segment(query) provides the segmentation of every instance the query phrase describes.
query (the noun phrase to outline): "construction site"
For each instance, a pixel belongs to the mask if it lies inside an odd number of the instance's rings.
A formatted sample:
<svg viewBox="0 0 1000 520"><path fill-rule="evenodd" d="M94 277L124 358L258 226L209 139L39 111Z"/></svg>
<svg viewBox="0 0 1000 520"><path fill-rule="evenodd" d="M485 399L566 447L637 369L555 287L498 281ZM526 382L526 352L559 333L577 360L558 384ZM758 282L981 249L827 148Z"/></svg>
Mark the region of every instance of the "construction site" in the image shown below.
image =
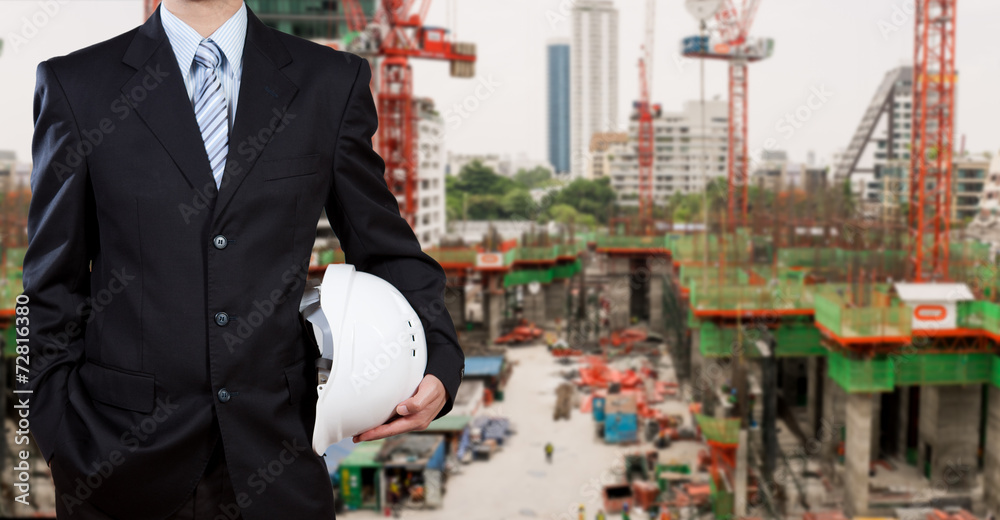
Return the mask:
<svg viewBox="0 0 1000 520"><path fill-rule="evenodd" d="M901 76L886 79L868 111L857 107L862 124L832 175L799 184L754 185L747 133L748 66L771 56L774 41L749 36L760 0L689 2L700 32L681 43L683 57L726 63L729 82L725 174L713 188L704 183L704 202L692 222L676 222L654 190L660 135L652 122L661 108L651 100L655 1L647 0L639 94L628 127L637 144L629 157L639 166L635 203L617 206L606 227L517 221L514 238L491 225L479 240L449 239L424 249L448 274L444 303L466 355L465 375L452 412L421 432L356 445L344 443L326 455L340 515L362 518L397 516L432 519L597 518L828 520L887 518L902 520L969 520L994 518L1000 511L1000 276L995 245L953 218L956 0L915 1L913 69L907 69L915 119L905 163L907 178L892 184L893 209L860 201L845 187L879 118L891 115L892 89L903 88ZM445 60L456 79L475 76L476 44L449 42L446 31L425 26L427 3L384 1L377 7L344 1L349 36L338 45L373 59L380 124L376 147L385 159L387 185L396 195L403 218L418 226L420 191L410 59ZM4 200L2 284L5 385L10 393L16 342L13 311L25 247L28 191L11 191ZM1 512L15 517L54 515L55 492L37 491L33 507L15 503L6 466ZM338 241L323 221L310 264L310 277L320 278L327 265L346 262ZM50 476L37 453L31 479L40 490ZM15 416L7 405L7 432L16 430ZM7 460L17 449L8 435Z"/></svg>

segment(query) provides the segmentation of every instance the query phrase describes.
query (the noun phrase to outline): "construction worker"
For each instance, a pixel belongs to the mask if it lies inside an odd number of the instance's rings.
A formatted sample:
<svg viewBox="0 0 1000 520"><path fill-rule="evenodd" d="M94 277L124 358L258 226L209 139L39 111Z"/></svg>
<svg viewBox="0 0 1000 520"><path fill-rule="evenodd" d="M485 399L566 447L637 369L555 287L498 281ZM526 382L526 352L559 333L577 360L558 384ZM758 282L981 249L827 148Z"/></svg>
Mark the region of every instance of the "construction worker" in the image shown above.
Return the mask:
<svg viewBox="0 0 1000 520"><path fill-rule="evenodd" d="M623 504L622 519L623 520L630 520L629 511L629 505L627 502Z"/></svg>
<svg viewBox="0 0 1000 520"><path fill-rule="evenodd" d="M605 514L603 510L599 510L595 516L595 520L606 520L606 518Z"/></svg>
<svg viewBox="0 0 1000 520"><path fill-rule="evenodd" d="M670 520L671 517L666 505L662 504L659 507L659 513L658 520Z"/></svg>
<svg viewBox="0 0 1000 520"><path fill-rule="evenodd" d="M547 442L545 446L545 451L546 461L549 463L553 462L552 461L552 456L554 449L554 448L551 442Z"/></svg>
<svg viewBox="0 0 1000 520"><path fill-rule="evenodd" d="M584 504L580 504L578 510L578 520L585 520L585 508Z"/></svg>

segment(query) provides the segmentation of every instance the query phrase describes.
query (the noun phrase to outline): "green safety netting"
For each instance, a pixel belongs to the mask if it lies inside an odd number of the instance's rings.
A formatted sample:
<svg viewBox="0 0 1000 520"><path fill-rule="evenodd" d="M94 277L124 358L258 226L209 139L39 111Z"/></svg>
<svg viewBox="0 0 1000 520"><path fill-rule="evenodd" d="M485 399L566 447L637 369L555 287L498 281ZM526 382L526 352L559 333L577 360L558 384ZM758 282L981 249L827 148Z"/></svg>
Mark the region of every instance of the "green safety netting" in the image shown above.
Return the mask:
<svg viewBox="0 0 1000 520"><path fill-rule="evenodd" d="M439 263L444 263L475 264L476 261L477 251L471 248L451 248L441 249L433 248L426 250L426 253L433 258Z"/></svg>
<svg viewBox="0 0 1000 520"><path fill-rule="evenodd" d="M714 478L709 478L710 490L710 500L712 507L713 516L715 520L728 520L733 519L735 502L735 493L722 489L718 489Z"/></svg>
<svg viewBox="0 0 1000 520"><path fill-rule="evenodd" d="M576 256L585 248L585 244L582 242L574 242L576 243L562 244L558 244L555 246L556 254L561 257L570 256Z"/></svg>
<svg viewBox="0 0 1000 520"><path fill-rule="evenodd" d="M740 284L732 285L722 285L715 283L702 283L692 280L690 287L690 301L693 308L700 311L725 310L754 310L758 311L775 310L806 310L813 308L812 288L798 283L782 282L753 285Z"/></svg>
<svg viewBox="0 0 1000 520"><path fill-rule="evenodd" d="M707 358L729 357L733 355L737 344L737 329L733 327L720 327L711 322L705 321L702 322L698 337L699 345L699 349L702 355Z"/></svg>
<svg viewBox="0 0 1000 520"><path fill-rule="evenodd" d="M826 350L821 343L821 333L816 327L809 323L795 322L784 322L774 332L776 347L775 356L780 357L796 357L819 356L826 354Z"/></svg>
<svg viewBox="0 0 1000 520"><path fill-rule="evenodd" d="M992 384L998 388L1000 388L1000 355L998 355L993 357L991 361L992 367L992 379L991 377Z"/></svg>
<svg viewBox="0 0 1000 520"><path fill-rule="evenodd" d="M1000 305L992 302L982 301L965 301L957 303L957 323L959 327L964 328L979 329L986 330L995 334L1000 334Z"/></svg>
<svg viewBox="0 0 1000 520"><path fill-rule="evenodd" d="M343 251L339 249L334 250L324 250L319 252L317 260L319 266L325 266L334 263L345 263L345 255Z"/></svg>
<svg viewBox="0 0 1000 520"><path fill-rule="evenodd" d="M729 267L721 269L717 267L708 267L688 265L681 265L680 268L678 278L680 285L684 287L689 287L692 281L700 281L704 284L710 283L712 284L721 283L726 285L740 283L741 274L745 277L745 273L742 269Z"/></svg>
<svg viewBox="0 0 1000 520"><path fill-rule="evenodd" d="M527 247L519 246L511 249L508 253L511 253L510 262L505 265L509 265L514 262L552 261L559 255L555 246Z"/></svg>
<svg viewBox="0 0 1000 520"><path fill-rule="evenodd" d="M835 261L836 257L836 250L832 248L783 248L778 250L777 255L778 264L785 267L820 267L829 265Z"/></svg>
<svg viewBox="0 0 1000 520"><path fill-rule="evenodd" d="M668 235L668 243L671 249L683 254L692 254L703 253L707 250L718 253L720 247L726 250L738 250L742 248L744 252L748 250L751 240L750 235L746 229L739 229L735 234L729 233L721 237L717 234L711 233L678 234Z"/></svg>
<svg viewBox="0 0 1000 520"><path fill-rule="evenodd" d="M896 385L949 385L982 384L991 382L993 367L992 354L945 354L923 353L913 355L892 357Z"/></svg>
<svg viewBox="0 0 1000 520"><path fill-rule="evenodd" d="M737 418L716 418L701 414L696 414L696 420L704 438L710 441L725 444L739 444L740 420Z"/></svg>
<svg viewBox="0 0 1000 520"><path fill-rule="evenodd" d="M815 294L813 299L816 322L841 338L904 338L910 336L912 320L909 307L896 302L886 306L853 306L848 304L837 294L825 288Z"/></svg>
<svg viewBox="0 0 1000 520"><path fill-rule="evenodd" d="M885 356L868 359L851 359L838 352L829 352L828 357L828 375L848 393L858 393L891 392L895 385L894 371L892 361Z"/></svg>
<svg viewBox="0 0 1000 520"><path fill-rule="evenodd" d="M4 250L5 256L5 265L8 271L12 269L20 270L22 266L26 248L20 247L15 248L7 248Z"/></svg>
<svg viewBox="0 0 1000 520"><path fill-rule="evenodd" d="M5 358L15 356L16 354L15 350L16 342L16 329L12 324L7 326L2 332L3 342L3 355Z"/></svg>
<svg viewBox="0 0 1000 520"><path fill-rule="evenodd" d="M667 249L669 240L666 236L638 236L616 235L602 235L597 237L596 242L598 248L644 249Z"/></svg>
<svg viewBox="0 0 1000 520"><path fill-rule="evenodd" d="M563 264L559 264L551 268L553 279L561 279L568 278L579 272L582 268L582 265L579 259L572 262Z"/></svg>
<svg viewBox="0 0 1000 520"><path fill-rule="evenodd" d="M519 269L506 273L504 277L504 288L519 285L528 284L532 282L545 283L550 283L553 279L553 271L550 267L545 269Z"/></svg>

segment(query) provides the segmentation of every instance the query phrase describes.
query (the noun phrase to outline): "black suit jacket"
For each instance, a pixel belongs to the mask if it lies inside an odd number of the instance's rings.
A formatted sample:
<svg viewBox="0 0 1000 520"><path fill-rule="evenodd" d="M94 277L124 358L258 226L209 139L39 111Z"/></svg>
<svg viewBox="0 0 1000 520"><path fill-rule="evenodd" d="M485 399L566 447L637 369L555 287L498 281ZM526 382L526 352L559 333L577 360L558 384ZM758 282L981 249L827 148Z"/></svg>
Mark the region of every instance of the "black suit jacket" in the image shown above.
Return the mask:
<svg viewBox="0 0 1000 520"><path fill-rule="evenodd" d="M242 515L245 519L333 518L332 492L325 463L310 450L315 411L315 349L304 338L298 311L317 223L324 208L350 263L395 284L421 316L429 344L428 372L440 378L449 394L446 414L460 382L464 359L443 300L445 273L421 248L383 180L384 163L371 147L378 119L369 87L371 72L366 60L267 28L250 12L239 100L222 187L217 190L179 68L157 12L141 27L97 45L39 64L35 97L32 190L23 281L30 311L30 382L21 389L31 389L31 432L50 466L63 504L85 502L119 519L163 518L189 497L217 440L223 444Z"/></svg>

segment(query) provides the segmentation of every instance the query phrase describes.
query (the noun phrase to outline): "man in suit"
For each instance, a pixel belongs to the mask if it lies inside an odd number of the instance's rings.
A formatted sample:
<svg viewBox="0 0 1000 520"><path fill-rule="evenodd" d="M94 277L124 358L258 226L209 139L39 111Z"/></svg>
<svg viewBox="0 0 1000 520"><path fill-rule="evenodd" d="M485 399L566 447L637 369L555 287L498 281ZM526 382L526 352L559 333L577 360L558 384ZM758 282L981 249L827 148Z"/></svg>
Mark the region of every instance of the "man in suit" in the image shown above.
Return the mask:
<svg viewBox="0 0 1000 520"><path fill-rule="evenodd" d="M446 279L440 266L424 253L383 180L384 163L371 147L378 119L369 87L371 72L366 60L266 28L240 0L166 0L143 26L105 42L39 64L34 109L32 198L28 221L29 244L23 267L31 346L29 379L31 431L53 474L59 518L333 519L333 496L326 465L310 448L315 415L317 350L306 341L298 311L317 223L324 209L350 263L397 286L421 317L429 347L427 372L415 395L395 408L399 417L354 439L368 440L422 428L451 409L465 362L442 299Z"/></svg>

